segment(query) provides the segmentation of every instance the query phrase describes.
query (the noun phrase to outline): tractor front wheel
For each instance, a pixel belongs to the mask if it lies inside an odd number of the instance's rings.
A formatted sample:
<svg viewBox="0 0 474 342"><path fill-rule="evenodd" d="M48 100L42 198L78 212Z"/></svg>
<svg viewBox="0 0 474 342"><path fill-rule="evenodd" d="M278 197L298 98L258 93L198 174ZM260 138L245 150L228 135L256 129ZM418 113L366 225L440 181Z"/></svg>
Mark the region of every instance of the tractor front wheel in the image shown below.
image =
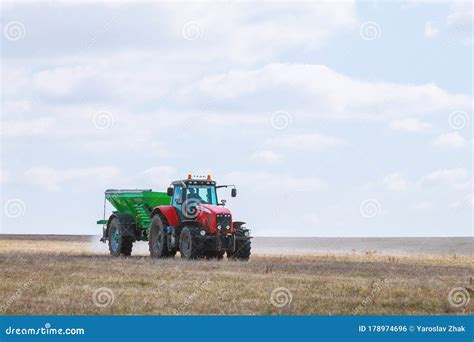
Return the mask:
<svg viewBox="0 0 474 342"><path fill-rule="evenodd" d="M237 230L236 238L237 237L241 238L236 240L236 248L234 252L228 251L227 250L227 255L228 259L235 259L243 261L248 261L251 253L251 240L250 238L246 238L243 231L239 230Z"/></svg>
<svg viewBox="0 0 474 342"><path fill-rule="evenodd" d="M203 256L203 250L202 252L203 243L198 239L198 234L188 227L184 227L181 232L180 237L180 250L181 258L186 259L195 259L199 258Z"/></svg>
<svg viewBox="0 0 474 342"><path fill-rule="evenodd" d="M169 252L167 244L167 234L165 230L165 226L160 216L159 215L155 215L152 220L150 231L149 242L149 249L151 257L156 258L173 257L176 252Z"/></svg>
<svg viewBox="0 0 474 342"><path fill-rule="evenodd" d="M110 224L108 234L109 232L109 250L111 255L115 257L121 256L130 256L132 251L133 241L132 237L128 236L123 236L122 231L124 231L118 218L114 217Z"/></svg>

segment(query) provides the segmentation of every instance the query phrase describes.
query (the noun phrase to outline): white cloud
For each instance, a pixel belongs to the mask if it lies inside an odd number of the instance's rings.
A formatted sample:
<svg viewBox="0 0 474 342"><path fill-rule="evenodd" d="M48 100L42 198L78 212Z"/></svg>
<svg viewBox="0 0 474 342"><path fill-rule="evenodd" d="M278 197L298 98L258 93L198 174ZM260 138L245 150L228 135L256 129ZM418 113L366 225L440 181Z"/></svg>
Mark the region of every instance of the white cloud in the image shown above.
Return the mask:
<svg viewBox="0 0 474 342"><path fill-rule="evenodd" d="M304 134L282 135L276 136L267 140L265 144L272 147L290 149L313 150L320 151L332 146L339 145L343 143L341 139L331 136L314 133L310 134Z"/></svg>
<svg viewBox="0 0 474 342"><path fill-rule="evenodd" d="M450 12L446 17L444 25L439 27L434 27L431 22L427 22L425 28L425 35L428 37L433 37L442 34L450 40L458 41L465 45L470 45L474 44L474 40L472 32L472 23L474 16L474 10L472 1L451 1Z"/></svg>
<svg viewBox="0 0 474 342"><path fill-rule="evenodd" d="M455 149L461 149L465 147L468 143L466 139L456 131L453 132L441 134L433 143L439 146L443 146Z"/></svg>
<svg viewBox="0 0 474 342"><path fill-rule="evenodd" d="M262 151L257 151L251 155L251 159L271 164L275 164L280 162L283 160L282 159L281 155L270 150L260 150Z"/></svg>
<svg viewBox="0 0 474 342"><path fill-rule="evenodd" d="M145 170L138 175L138 177L134 177L135 186L148 186L152 185L155 186L162 191L167 188L172 181L176 180L179 175L178 171L174 166L156 166Z"/></svg>
<svg viewBox="0 0 474 342"><path fill-rule="evenodd" d="M18 118L23 116L23 114L30 111L32 107L31 101L23 99L22 100L10 101L4 101L3 106L2 104L3 115L5 115L5 113L9 113L17 117Z"/></svg>
<svg viewBox="0 0 474 342"><path fill-rule="evenodd" d="M231 61L249 64L263 59L285 50L298 48L307 49L313 49L318 47L337 32L352 28L356 25L356 16L355 5L353 1L346 1L338 3L330 2L303 2L296 5L279 1L263 3L256 7L250 3L241 3L237 6L217 3L210 6L200 3L193 3L182 6L161 4L155 8L167 17L166 23L170 24L169 29L170 34L182 36L183 25L191 21L195 22L201 33L200 49L211 55L217 55L216 46L221 56Z"/></svg>
<svg viewBox="0 0 474 342"><path fill-rule="evenodd" d="M432 22L428 21L425 24L425 36L429 38L433 38L437 36L439 32L439 30Z"/></svg>
<svg viewBox="0 0 474 342"><path fill-rule="evenodd" d="M55 124L55 119L50 117L36 118L32 119L19 117L18 119L14 119L3 122L2 132L0 132L0 136L7 138L24 137L41 135L45 134L49 134L53 128Z"/></svg>
<svg viewBox="0 0 474 342"><path fill-rule="evenodd" d="M55 169L48 167L34 167L24 172L25 180L30 183L38 186L48 191L60 191L65 184L67 184L77 189L86 184L95 184L99 183L104 185L115 179L117 179L119 172L115 167L107 166L102 167L80 168L59 169Z"/></svg>
<svg viewBox="0 0 474 342"><path fill-rule="evenodd" d="M451 5L451 11L447 18L447 24L452 25L458 23L472 22L474 15L474 10L473 3L468 1L453 1Z"/></svg>
<svg viewBox="0 0 474 342"><path fill-rule="evenodd" d="M454 201L456 202L451 203L450 207L457 209L473 209L474 207L474 193L473 195L472 193L465 196L462 199L458 200Z"/></svg>
<svg viewBox="0 0 474 342"><path fill-rule="evenodd" d="M305 1L294 4L281 1L265 2L258 5L242 2L237 3L217 2L212 4L198 1L187 1L186 4L163 1L142 3L140 7L133 4L110 7L113 2L100 3L85 1L96 16L87 15L87 6L68 7L61 3L61 32L57 32L58 19L48 21L34 16L28 22L28 28L34 28L40 37L47 37L47 33L66 36L69 41L58 41L56 36L53 42L46 41L41 46L43 50L56 49L55 45L70 53L71 46L70 41L94 50L124 50L138 45L145 49L163 48L163 52L173 50L178 47L186 50L186 54L195 60L203 57L208 60L218 60L225 59L231 63L252 64L288 50L298 49L309 50L316 49L340 32L354 28L357 22L357 16L355 2L350 0L340 2L322 1ZM193 22L200 38L190 42L183 38L183 29L188 22ZM109 40L102 37L120 32L121 41ZM76 30L77 15L81 15L81 24L88 29ZM21 13L21 8L14 8L24 17L30 13ZM50 12L47 8L43 14L47 17ZM105 25L110 21L110 26Z"/></svg>
<svg viewBox="0 0 474 342"><path fill-rule="evenodd" d="M400 192L406 191L408 188L408 184L406 180L398 173L392 173L384 177L383 182L389 191Z"/></svg>
<svg viewBox="0 0 474 342"><path fill-rule="evenodd" d="M83 82L96 76L97 72L89 66L69 66L65 67L59 67L38 72L34 75L33 82L36 88L42 93L54 96L64 96L69 94ZM88 85L84 84L85 88Z"/></svg>
<svg viewBox="0 0 474 342"><path fill-rule="evenodd" d="M239 186L259 192L263 190L267 193L273 193L281 195L282 191L290 191L293 193L300 191L310 191L319 190L327 186L326 182L316 176L297 176L281 173L257 172L232 172L223 176L221 181L232 183L238 180Z"/></svg>
<svg viewBox="0 0 474 342"><path fill-rule="evenodd" d="M274 105L280 108L292 108L292 112L300 112L312 117L330 117L335 119L352 118L377 120L419 115L452 110L452 108L469 108L473 100L467 95L452 95L433 84L412 85L383 82L360 81L336 72L324 65L298 64L269 64L261 68L249 70L242 69L205 77L187 89L186 94L197 98L208 97L215 100L225 100L232 103L245 103L249 101L255 102L258 98L265 99L270 97L274 99Z"/></svg>
<svg viewBox="0 0 474 342"><path fill-rule="evenodd" d="M419 119L413 118L406 118L404 119L394 120L390 122L390 128L395 129L393 130L398 130L410 132L420 132L429 130L431 128L431 124L424 122L420 121Z"/></svg>
<svg viewBox="0 0 474 342"><path fill-rule="evenodd" d="M268 118L261 117L254 115L243 114L237 113L225 113L221 112L220 114L214 113L205 114L201 117L203 123L207 125L222 126L248 125L265 124L268 122Z"/></svg>
<svg viewBox="0 0 474 342"><path fill-rule="evenodd" d="M454 168L452 169L442 169L436 170L427 175L422 177L418 183L422 186L432 186L447 185L457 189L463 189L468 187L472 183L469 179L469 175L468 171L464 168Z"/></svg>

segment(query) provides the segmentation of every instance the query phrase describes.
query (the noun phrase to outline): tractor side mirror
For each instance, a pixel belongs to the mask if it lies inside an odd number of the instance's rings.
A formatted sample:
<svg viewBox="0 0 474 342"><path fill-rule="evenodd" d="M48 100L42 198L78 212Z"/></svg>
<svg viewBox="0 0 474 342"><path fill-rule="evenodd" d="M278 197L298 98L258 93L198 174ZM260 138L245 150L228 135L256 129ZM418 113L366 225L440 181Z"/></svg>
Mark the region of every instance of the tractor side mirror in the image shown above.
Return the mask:
<svg viewBox="0 0 474 342"><path fill-rule="evenodd" d="M231 191L231 195L232 197L236 197L237 195L237 189L236 188L232 188Z"/></svg>
<svg viewBox="0 0 474 342"><path fill-rule="evenodd" d="M174 189L172 187L168 187L167 190L167 195L171 197L172 195L173 197Z"/></svg>

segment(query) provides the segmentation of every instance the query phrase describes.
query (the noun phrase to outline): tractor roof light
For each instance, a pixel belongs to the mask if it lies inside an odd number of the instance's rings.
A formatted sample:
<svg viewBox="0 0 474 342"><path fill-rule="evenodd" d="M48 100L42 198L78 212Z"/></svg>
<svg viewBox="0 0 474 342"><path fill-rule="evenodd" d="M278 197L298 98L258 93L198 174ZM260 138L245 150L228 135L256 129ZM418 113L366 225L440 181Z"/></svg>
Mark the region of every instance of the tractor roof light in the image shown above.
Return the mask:
<svg viewBox="0 0 474 342"><path fill-rule="evenodd" d="M208 175L207 178L207 180L211 180L211 175Z"/></svg>
<svg viewBox="0 0 474 342"><path fill-rule="evenodd" d="M188 174L188 179L192 179L192 175L190 174Z"/></svg>

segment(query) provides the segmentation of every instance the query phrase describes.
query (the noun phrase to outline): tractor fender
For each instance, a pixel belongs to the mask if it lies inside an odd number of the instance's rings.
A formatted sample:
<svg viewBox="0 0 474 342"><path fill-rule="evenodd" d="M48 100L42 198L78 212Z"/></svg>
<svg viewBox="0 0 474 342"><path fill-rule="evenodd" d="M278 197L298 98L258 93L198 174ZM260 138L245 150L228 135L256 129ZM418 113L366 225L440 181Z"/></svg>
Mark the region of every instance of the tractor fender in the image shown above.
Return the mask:
<svg viewBox="0 0 474 342"><path fill-rule="evenodd" d="M233 228L236 229L240 229L242 225L243 226L245 223L246 225L246 222L240 221L234 221L233 224Z"/></svg>
<svg viewBox="0 0 474 342"><path fill-rule="evenodd" d="M110 216L107 223L107 227L106 229L105 236L108 236L110 224L113 219L116 218L119 220L121 229L121 232L120 232L122 236L129 236L135 238L135 231L134 227L136 223L132 216L128 214L120 213L115 213Z"/></svg>
<svg viewBox="0 0 474 342"><path fill-rule="evenodd" d="M165 206L158 206L154 208L151 214L151 218L155 215L160 214L166 218L168 225L176 227L179 223L179 219L177 215L176 210L173 206L169 205Z"/></svg>

